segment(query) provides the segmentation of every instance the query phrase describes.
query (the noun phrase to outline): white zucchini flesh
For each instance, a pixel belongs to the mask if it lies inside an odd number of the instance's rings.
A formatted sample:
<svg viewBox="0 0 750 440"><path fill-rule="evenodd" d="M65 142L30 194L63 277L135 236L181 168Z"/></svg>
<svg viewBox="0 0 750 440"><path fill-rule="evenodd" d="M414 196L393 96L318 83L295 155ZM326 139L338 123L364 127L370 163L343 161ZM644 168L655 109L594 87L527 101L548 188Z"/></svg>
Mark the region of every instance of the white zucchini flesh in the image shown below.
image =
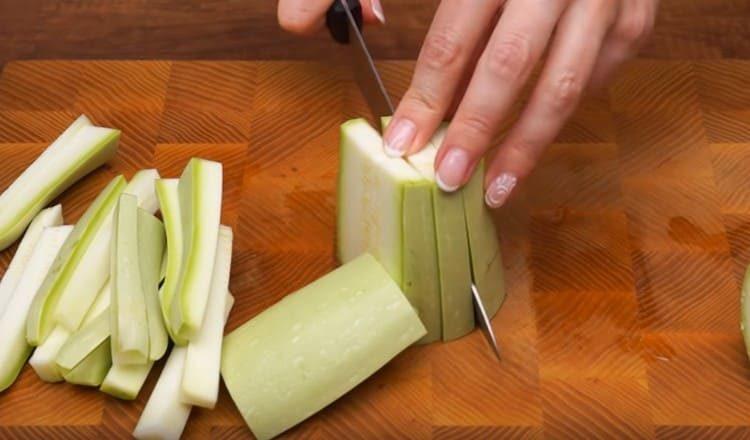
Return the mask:
<svg viewBox="0 0 750 440"><path fill-rule="evenodd" d="M25 321L35 294L54 261L58 252L73 228L72 226L55 226L44 228L29 258L5 313L0 320L0 333L2 340L0 347L0 391L5 390L14 382L31 352L31 348L28 344L25 337Z"/></svg>
<svg viewBox="0 0 750 440"><path fill-rule="evenodd" d="M51 226L59 226L63 224L62 207L58 205L42 210L29 225L15 253L0 282L0 317L2 317L6 306L10 301L34 251L35 247L41 236L44 229Z"/></svg>
<svg viewBox="0 0 750 440"><path fill-rule="evenodd" d="M101 276L101 264L109 261L108 256L101 256L97 259L89 257L89 249L101 249L99 231L107 225L110 214L116 203L117 197L124 190L126 183L122 176L117 176L108 184L91 204L74 228L59 253L54 264L35 297L27 322L27 339L32 346L42 344L49 333L54 327L60 314L58 309L67 294L82 295L81 291L93 290L91 301L107 279L105 278L101 283L93 282ZM90 302L72 303L68 310L72 316L79 316L81 320L89 307ZM76 331L81 322L77 319L75 325L64 326L69 332Z"/></svg>
<svg viewBox="0 0 750 440"><path fill-rule="evenodd" d="M178 338L173 334L170 319L170 313L172 300L178 287L183 254L181 211L179 203L178 179L162 179L156 182L156 190L165 227L167 241L166 264L163 284L159 294L160 303L163 319L169 333L174 342L179 345L185 345L187 340Z"/></svg>
<svg viewBox="0 0 750 440"><path fill-rule="evenodd" d="M364 254L298 291L286 297L225 337L223 345L221 372L228 390L244 419L259 440L272 438L304 420L345 394L379 369L399 353L426 334L426 330L405 296L380 264L370 254Z"/></svg>
<svg viewBox="0 0 750 440"><path fill-rule="evenodd" d="M56 362L60 370L64 371L68 371L73 369L90 354L100 346L110 336L109 327L109 316L106 314L102 314L90 324L82 327L71 335L61 348L56 358Z"/></svg>
<svg viewBox="0 0 750 440"><path fill-rule="evenodd" d="M173 334L180 338L189 340L196 335L202 325L209 293L221 215L223 178L223 172L221 163L201 159L192 158L181 176L178 186L180 209L183 228L183 256L177 293L172 301L170 318Z"/></svg>
<svg viewBox="0 0 750 440"><path fill-rule="evenodd" d="M112 296L110 309L112 340L111 344L113 363L117 365L146 365L149 357L149 328L146 302L142 284L138 250L138 215L137 198L129 194L122 194L115 212L114 229L111 263Z"/></svg>
<svg viewBox="0 0 750 440"><path fill-rule="evenodd" d="M187 347L173 346L171 353L153 391L142 412L139 420L132 435L138 439L178 440L181 436L190 414L192 406L181 401L182 387L182 381L185 364ZM227 291L226 296L224 315L224 323L225 325L234 303L234 297Z"/></svg>
<svg viewBox="0 0 750 440"><path fill-rule="evenodd" d="M101 391L123 400L133 400L137 397L153 366L154 362L150 361L144 365L113 365L108 372L103 381L100 388Z"/></svg>
<svg viewBox="0 0 750 440"><path fill-rule="evenodd" d="M378 132L362 119L356 119L344 123L341 128L340 172L338 179L337 230L337 251L340 262L346 263L356 258L365 252L371 253L384 267L398 285L402 286L404 281L402 212L404 200L404 185L421 180L421 176L401 158L392 158L383 153L382 140Z"/></svg>
<svg viewBox="0 0 750 440"><path fill-rule="evenodd" d="M74 269L68 285L59 302L55 316L55 321L71 331L75 331L80 327L84 314L89 308L99 291L109 279L114 207L111 207L85 255ZM158 209L155 193L155 183L159 176L155 169L138 171L125 187L122 193L131 195L137 198L137 202L139 207L153 214Z"/></svg>
<svg viewBox="0 0 750 440"><path fill-rule="evenodd" d="M62 374L57 365L56 360L59 351L72 334L62 326L56 326L45 341L45 342L37 347L29 361L29 363L40 378L46 382L58 382L63 380ZM108 313L111 293L110 292L110 283L107 283L100 291L94 303L86 314L82 326L86 326L92 322L103 313Z"/></svg>
<svg viewBox="0 0 750 440"><path fill-rule="evenodd" d="M93 126L85 116L81 116L26 169L5 191L0 197L0 250L4 249L19 237L36 214L58 195L75 182L113 157L116 152L120 135L118 130Z"/></svg>
<svg viewBox="0 0 750 440"><path fill-rule="evenodd" d="M143 209L138 208L138 246L139 268L141 274L142 290L145 301L149 332L149 359L153 361L161 359L167 350L168 338L164 325L160 308L158 295L161 269L166 242L164 227L161 221Z"/></svg>
<svg viewBox="0 0 750 440"><path fill-rule="evenodd" d="M233 237L231 228L222 225L220 228L209 298L203 325L198 333L188 344L181 389L183 402L196 406L213 409L218 398L220 375L221 354L224 326L224 316L230 275Z"/></svg>

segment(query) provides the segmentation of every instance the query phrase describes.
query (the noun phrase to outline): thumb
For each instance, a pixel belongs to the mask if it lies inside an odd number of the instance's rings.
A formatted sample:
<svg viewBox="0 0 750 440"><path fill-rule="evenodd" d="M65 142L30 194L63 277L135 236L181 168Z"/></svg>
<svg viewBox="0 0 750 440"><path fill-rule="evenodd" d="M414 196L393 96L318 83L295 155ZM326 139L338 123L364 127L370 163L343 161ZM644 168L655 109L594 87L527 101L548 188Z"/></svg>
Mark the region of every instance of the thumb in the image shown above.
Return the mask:
<svg viewBox="0 0 750 440"><path fill-rule="evenodd" d="M292 33L303 35L310 35L322 29L325 25L325 17L328 10L333 3L333 0L279 0L277 13L277 17L280 25L283 29ZM385 22L385 18L380 0L361 0L364 22L368 24L381 24Z"/></svg>

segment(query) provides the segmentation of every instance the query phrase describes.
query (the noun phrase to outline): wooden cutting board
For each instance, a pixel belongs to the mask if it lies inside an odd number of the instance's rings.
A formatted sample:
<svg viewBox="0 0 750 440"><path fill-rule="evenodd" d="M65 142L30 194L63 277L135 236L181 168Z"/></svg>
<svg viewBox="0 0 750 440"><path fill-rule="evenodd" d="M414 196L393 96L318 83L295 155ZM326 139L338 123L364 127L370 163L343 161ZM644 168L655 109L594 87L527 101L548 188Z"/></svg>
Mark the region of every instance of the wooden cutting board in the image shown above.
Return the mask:
<svg viewBox="0 0 750 440"><path fill-rule="evenodd" d="M750 62L642 62L630 64L607 97L586 101L512 201L495 215L504 250L509 296L493 323L505 358L497 365L478 331L457 342L411 348L362 385L288 434L290 438L396 438L675 437L724 435L728 438L750 437L750 370L739 329L739 294L743 271L750 257ZM119 172L129 177L138 168L158 167L163 176L177 176L190 156L200 156L225 163L224 222L236 228L236 242L231 287L237 301L228 326L231 330L289 293L335 268L333 251L339 123L367 112L346 68L320 64L281 62L19 62L6 65L0 81L0 188L6 187L80 112L89 115L96 123L124 130L118 159L66 192L61 198L67 221L75 221L105 182ZM41 383L28 367L11 391L0 395L0 437L128 437L162 368L159 364L136 402L122 402L93 390ZM186 431L188 437L242 438L250 435L224 389L216 411L194 410ZM390 62L381 64L389 89L399 97L408 85L412 63ZM1 254L5 266L13 250Z"/></svg>

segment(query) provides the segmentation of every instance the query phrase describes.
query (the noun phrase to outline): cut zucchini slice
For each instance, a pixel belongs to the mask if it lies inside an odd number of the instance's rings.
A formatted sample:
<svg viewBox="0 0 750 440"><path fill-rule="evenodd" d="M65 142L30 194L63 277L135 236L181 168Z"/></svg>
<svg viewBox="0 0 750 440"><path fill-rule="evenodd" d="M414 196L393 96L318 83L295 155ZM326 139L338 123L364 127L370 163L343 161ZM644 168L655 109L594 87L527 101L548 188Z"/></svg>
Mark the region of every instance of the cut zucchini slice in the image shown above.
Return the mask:
<svg viewBox="0 0 750 440"><path fill-rule="evenodd" d="M231 396L253 433L260 439L272 438L304 420L337 399L367 378L403 350L426 334L426 330L406 298L385 270L372 256L365 254L282 300L228 335L223 343L222 376Z"/></svg>
<svg viewBox="0 0 750 440"><path fill-rule="evenodd" d="M484 307L489 317L493 317L499 309L505 299L504 273L500 245L494 223L489 211L485 206L483 185L484 175L484 165L481 161L474 174L463 190L464 209L467 227L472 270L474 282L481 296Z"/></svg>
<svg viewBox="0 0 750 440"><path fill-rule="evenodd" d="M62 225L63 221L62 212L62 208L59 204L41 211L29 225L17 250L5 272L0 283L0 317L2 317L6 307L14 293L24 271L41 236L43 231L46 227Z"/></svg>
<svg viewBox="0 0 750 440"><path fill-rule="evenodd" d="M166 328L174 342L179 345L186 345L188 340L176 338L171 329L171 324L169 320L172 301L178 286L183 254L182 229L178 187L179 179L162 179L156 182L156 191L166 232L167 245L166 260L167 261L164 276L164 282L159 294L162 315Z"/></svg>
<svg viewBox="0 0 750 440"><path fill-rule="evenodd" d="M24 230L40 210L71 185L112 158L116 152L120 135L118 130L93 126L85 116L81 116L66 129L0 196L0 250L4 249L21 236Z"/></svg>
<svg viewBox="0 0 750 440"><path fill-rule="evenodd" d="M222 164L193 157L182 174L178 187L180 209L183 228L183 256L177 293L172 299L170 319L173 334L178 338L189 340L196 335L202 325L209 293L211 280L211 272L213 268L221 214L223 177Z"/></svg>
<svg viewBox="0 0 750 440"><path fill-rule="evenodd" d="M145 299L149 333L149 359L153 361L161 359L165 354L168 343L168 339L161 313L158 295L161 269L166 242L164 227L161 221L141 208L138 208L138 238L139 268L141 276L142 289Z"/></svg>
<svg viewBox="0 0 750 440"><path fill-rule="evenodd" d="M146 365L149 360L149 328L146 302L139 264L138 231L138 216L137 197L123 193L115 210L114 231L111 262L112 299L110 309L112 340L111 346L113 362L117 365Z"/></svg>
<svg viewBox="0 0 750 440"><path fill-rule="evenodd" d="M218 398L221 356L221 350L224 328L224 319L231 266L233 234L231 228L222 225L220 229L212 278L210 294L206 311L205 321L198 333L188 345L182 381L182 402L196 406L213 409Z"/></svg>
<svg viewBox="0 0 750 440"><path fill-rule="evenodd" d="M133 195L138 198L138 207L153 215L159 210L159 203L156 194L155 184L161 177L156 169L145 169L137 172L132 178L123 193Z"/></svg>
<svg viewBox="0 0 750 440"><path fill-rule="evenodd" d="M25 269L19 278L15 291L7 307L6 311L0 319L0 334L2 338L0 345L0 392L8 388L16 379L33 348L28 345L25 336L25 322L35 294L64 242L72 230L73 226L55 226L43 228L25 265Z"/></svg>
<svg viewBox="0 0 750 440"><path fill-rule="evenodd" d="M110 340L107 339L100 345L72 370L63 374L63 376L66 382L78 385L96 387L100 386L110 368L112 363L110 351Z"/></svg>
<svg viewBox="0 0 750 440"><path fill-rule="evenodd" d="M100 282L102 269L100 265L109 263L108 255L100 256L102 248L107 250L99 233L108 230L110 215L120 193L125 189L126 181L121 175L111 181L88 208L71 233L60 251L50 271L34 299L27 323L27 339L31 346L41 345L54 327L57 318L63 318L69 325L63 325L69 332L76 331L90 304L82 302L73 304L66 308L70 316L58 313L58 307L62 297L68 292L73 292L77 295L95 288L91 302L106 280L107 276ZM104 238L108 238L108 233L103 233ZM81 317L73 320L72 316Z"/></svg>
<svg viewBox="0 0 750 440"><path fill-rule="evenodd" d="M110 336L109 325L109 315L106 313L102 313L90 324L83 327L71 335L61 348L57 356L56 361L59 369L65 372L73 369L91 353L95 350Z"/></svg>
<svg viewBox="0 0 750 440"><path fill-rule="evenodd" d="M155 362L151 361L144 365L112 365L100 387L101 391L120 399L127 400L133 400L137 397Z"/></svg>

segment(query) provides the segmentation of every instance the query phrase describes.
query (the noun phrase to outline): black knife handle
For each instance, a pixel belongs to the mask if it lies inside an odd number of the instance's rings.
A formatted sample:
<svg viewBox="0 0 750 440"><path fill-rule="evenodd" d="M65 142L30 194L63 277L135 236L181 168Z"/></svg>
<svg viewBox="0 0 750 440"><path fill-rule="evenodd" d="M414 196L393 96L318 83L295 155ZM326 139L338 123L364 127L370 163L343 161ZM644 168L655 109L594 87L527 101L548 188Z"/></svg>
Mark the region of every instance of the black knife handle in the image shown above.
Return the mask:
<svg viewBox="0 0 750 440"><path fill-rule="evenodd" d="M350 40L347 15L343 5L341 4L341 0L335 0L333 4L326 13L326 25L331 35L336 42L343 44L348 44ZM345 0L348 5L357 24L357 26L361 31L363 23L363 16L361 4L359 0Z"/></svg>

